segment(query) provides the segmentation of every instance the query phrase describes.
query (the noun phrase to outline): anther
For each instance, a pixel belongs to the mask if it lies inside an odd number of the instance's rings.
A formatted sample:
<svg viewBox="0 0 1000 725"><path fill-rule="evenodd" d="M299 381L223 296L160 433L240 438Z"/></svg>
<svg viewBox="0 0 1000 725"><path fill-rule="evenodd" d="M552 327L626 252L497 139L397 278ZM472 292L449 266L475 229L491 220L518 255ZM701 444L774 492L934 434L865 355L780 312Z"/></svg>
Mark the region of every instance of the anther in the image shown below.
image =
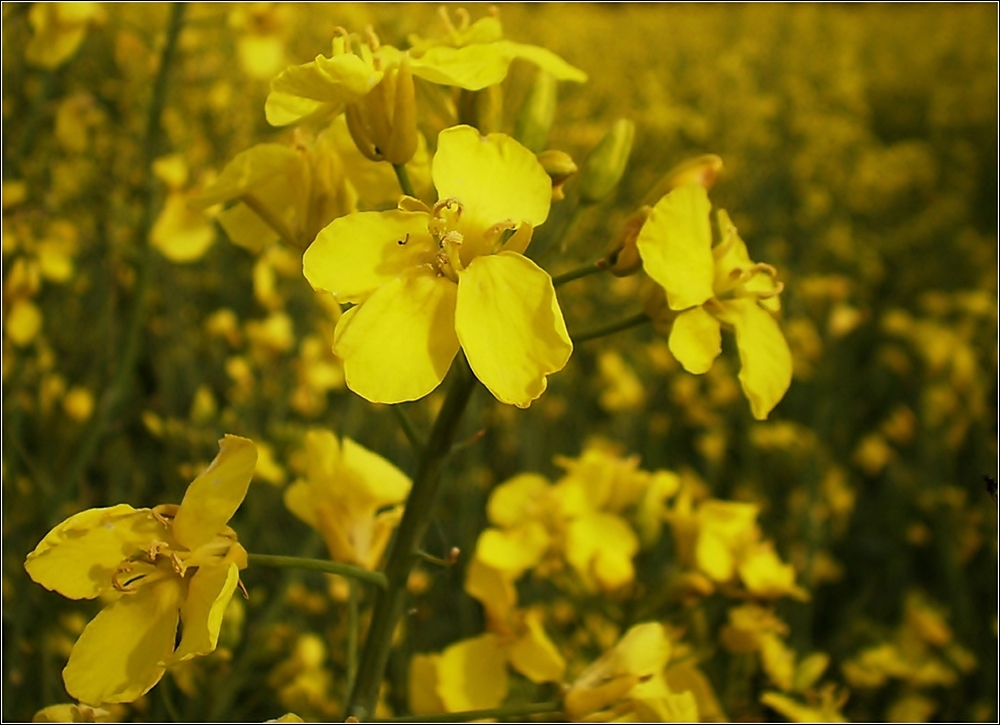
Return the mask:
<svg viewBox="0 0 1000 725"><path fill-rule="evenodd" d="M403 239L399 240L397 240L397 244L400 246L404 246L408 243L410 234L408 233L407 232Z"/></svg>

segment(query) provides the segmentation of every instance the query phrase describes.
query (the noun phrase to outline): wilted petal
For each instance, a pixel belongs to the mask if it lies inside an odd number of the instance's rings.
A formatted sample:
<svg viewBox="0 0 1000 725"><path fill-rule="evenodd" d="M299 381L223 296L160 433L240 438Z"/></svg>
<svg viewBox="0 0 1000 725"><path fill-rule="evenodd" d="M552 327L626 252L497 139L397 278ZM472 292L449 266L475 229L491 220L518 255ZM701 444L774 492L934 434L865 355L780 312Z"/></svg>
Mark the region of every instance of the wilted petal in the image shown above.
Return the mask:
<svg viewBox="0 0 1000 725"><path fill-rule="evenodd" d="M492 708L500 705L507 695L509 681L506 666L506 657L496 635L486 634L481 636L456 643L446 648L441 654L438 666L438 694L447 711L452 712Z"/></svg>
<svg viewBox="0 0 1000 725"><path fill-rule="evenodd" d="M466 238L463 260L491 250L474 248L478 239L494 224L506 221L519 225L525 222L536 228L547 219L551 203L551 180L533 153L513 139L503 134L491 134L484 137L476 129L469 126L458 126L441 131L438 140L438 147L432 162L432 176L440 199L455 198L461 201L463 210L458 229Z"/></svg>
<svg viewBox="0 0 1000 725"><path fill-rule="evenodd" d="M382 286L359 307L353 308L342 316L336 328L334 351L343 361L346 383L351 390L372 402L397 403L421 398L438 386L447 372L459 346L455 331L456 285L445 278L436 276L429 271L396 278Z"/></svg>
<svg viewBox="0 0 1000 725"><path fill-rule="evenodd" d="M496 255L477 258L460 274L456 309L455 326L471 368L479 379L500 401L525 408L545 391L547 375L562 369L570 357L572 346L549 275L521 254L502 252Z"/></svg>
<svg viewBox="0 0 1000 725"><path fill-rule="evenodd" d="M765 420L772 409L782 398L790 385L792 374L792 359L790 350L778 324L770 314L759 306L754 299L737 299L723 302L724 314L720 316L723 321L734 325L741 362L739 377L744 393L750 402L753 415L757 420Z"/></svg>
<svg viewBox="0 0 1000 725"><path fill-rule="evenodd" d="M641 229L636 243L645 268L650 277L665 289L670 309L681 310L700 305L713 296L713 281L715 266L711 247L712 241L709 213L711 206L704 187L694 184L675 189L660 200Z"/></svg>
<svg viewBox="0 0 1000 725"><path fill-rule="evenodd" d="M219 443L220 451L209 467L192 482L188 488L173 522L173 532L178 542L192 551L213 539L225 526L244 499L256 464L257 454L256 448L252 440L227 434Z"/></svg>
<svg viewBox="0 0 1000 725"><path fill-rule="evenodd" d="M236 564L232 563L224 566L201 566L190 580L188 594L181 608L183 631L181 642L170 663L186 660L215 651L224 613L236 589L239 579L239 572Z"/></svg>
<svg viewBox="0 0 1000 725"><path fill-rule="evenodd" d="M182 580L172 578L140 588L133 594L123 596L104 609L87 626L77 641L62 676L68 693L79 701L93 705L134 701L153 687L164 674L164 663L173 651L183 587Z"/></svg>
<svg viewBox="0 0 1000 725"><path fill-rule="evenodd" d="M429 215L425 213L393 210L382 212L361 212L338 218L324 228L306 251L303 258L303 271L306 278L314 288L330 292L342 303L363 301L377 289L402 275L433 262L437 248L428 230Z"/></svg>
<svg viewBox="0 0 1000 725"><path fill-rule="evenodd" d="M678 315L673 324L668 343L670 351L688 372L695 374L703 374L710 369L715 359L721 352L721 334L719 322L701 306L683 312Z"/></svg>
<svg viewBox="0 0 1000 725"><path fill-rule="evenodd" d="M136 510L124 503L113 507L86 510L71 517L50 531L26 559L25 568L35 582L72 599L93 598L112 588L111 577L121 563L169 534L164 526L155 520L148 509Z"/></svg>

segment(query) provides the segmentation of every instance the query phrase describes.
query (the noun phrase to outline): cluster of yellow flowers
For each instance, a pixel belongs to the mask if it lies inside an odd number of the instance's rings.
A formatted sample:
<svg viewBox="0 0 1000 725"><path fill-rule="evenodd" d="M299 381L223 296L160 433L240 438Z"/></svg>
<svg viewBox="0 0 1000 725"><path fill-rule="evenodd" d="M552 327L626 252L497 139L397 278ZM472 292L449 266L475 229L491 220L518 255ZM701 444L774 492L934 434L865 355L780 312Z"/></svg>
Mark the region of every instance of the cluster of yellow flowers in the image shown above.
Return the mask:
<svg viewBox="0 0 1000 725"><path fill-rule="evenodd" d="M996 238L988 167L971 151L995 136L995 48L981 10L703 7L506 6L475 19L462 8L409 7L175 4L156 8L56 3L5 7L5 133L3 200L4 439L5 615L12 642L4 682L16 696L3 715L46 722L183 719L468 719L556 717L572 721L887 720L989 719L997 713L988 660L995 641L996 519L979 481L995 468Z"/></svg>

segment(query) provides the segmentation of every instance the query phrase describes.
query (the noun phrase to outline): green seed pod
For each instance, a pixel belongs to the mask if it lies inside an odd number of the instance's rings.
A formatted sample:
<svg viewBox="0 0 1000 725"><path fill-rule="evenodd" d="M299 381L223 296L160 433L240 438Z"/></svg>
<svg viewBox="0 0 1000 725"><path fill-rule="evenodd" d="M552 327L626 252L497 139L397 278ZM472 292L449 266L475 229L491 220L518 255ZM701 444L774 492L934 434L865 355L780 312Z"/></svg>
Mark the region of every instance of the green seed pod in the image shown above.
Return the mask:
<svg viewBox="0 0 1000 725"><path fill-rule="evenodd" d="M554 76L544 71L539 71L527 97L516 118L514 137L527 148L536 153L542 151L546 146L555 115L557 100L557 82Z"/></svg>
<svg viewBox="0 0 1000 725"><path fill-rule="evenodd" d="M579 188L581 204L595 204L602 200L619 183L627 164L634 140L635 126L631 120L620 118L598 144L584 163L580 176Z"/></svg>

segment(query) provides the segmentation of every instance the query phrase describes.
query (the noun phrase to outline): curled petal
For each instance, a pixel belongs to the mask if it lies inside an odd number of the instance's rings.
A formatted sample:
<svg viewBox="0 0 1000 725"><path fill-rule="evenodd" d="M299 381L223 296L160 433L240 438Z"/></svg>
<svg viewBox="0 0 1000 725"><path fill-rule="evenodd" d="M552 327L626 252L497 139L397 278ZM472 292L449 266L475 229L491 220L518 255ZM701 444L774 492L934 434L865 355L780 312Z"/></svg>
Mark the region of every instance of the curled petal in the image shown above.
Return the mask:
<svg viewBox="0 0 1000 725"><path fill-rule="evenodd" d="M363 301L377 289L404 274L433 262L437 248L427 229L429 217L426 213L393 210L384 212L361 212L338 218L322 230L303 256L303 271L306 278L314 288L330 292L342 303Z"/></svg>
<svg viewBox="0 0 1000 725"><path fill-rule="evenodd" d="M695 374L703 374L710 369L715 359L721 352L721 335L719 322L702 307L696 307L679 314L673 324L668 343L670 351L688 372Z"/></svg>
<svg viewBox="0 0 1000 725"><path fill-rule="evenodd" d="M167 529L153 517L148 509L137 510L124 504L107 508L90 509L74 515L50 531L26 559L25 568L35 582L72 599L93 598L112 589L111 578L119 564L146 549L155 541L164 539L168 534Z"/></svg>
<svg viewBox="0 0 1000 725"><path fill-rule="evenodd" d="M381 287L359 307L353 308L343 315L336 328L334 352L344 360L345 379L349 388L371 402L395 403L418 399L435 389L443 379L459 347L455 331L456 287L451 281L428 272L394 279Z"/></svg>
<svg viewBox="0 0 1000 725"><path fill-rule="evenodd" d="M636 242L644 266L650 277L665 289L669 306L676 311L700 305L713 296L713 281L715 266L711 247L712 241L709 213L711 206L703 186L692 184L675 189L658 202L640 232Z"/></svg>
<svg viewBox="0 0 1000 725"><path fill-rule="evenodd" d="M92 705L133 701L155 686L165 671L164 663L173 652L180 604L183 594L183 583L179 579L172 578L139 588L136 593L123 596L105 608L87 626L77 641L62 676L68 693L79 701Z"/></svg>
<svg viewBox="0 0 1000 725"><path fill-rule="evenodd" d="M178 542L192 551L212 540L225 526L244 499L257 461L257 448L251 440L237 436L227 435L219 442L220 452L209 466L188 488L173 522L173 532Z"/></svg>
<svg viewBox="0 0 1000 725"><path fill-rule="evenodd" d="M201 566L191 579L187 596L181 608L183 632L179 647L171 659L171 663L187 660L199 655L205 655L215 650L217 643L224 613L236 589L239 578L238 566L234 563L223 566Z"/></svg>
<svg viewBox="0 0 1000 725"><path fill-rule="evenodd" d="M502 252L495 255L476 258L460 275L455 320L456 330L471 367L479 380L502 402L525 408L545 391L547 375L562 369L570 357L572 346L550 277L529 259L512 252Z"/></svg>
<svg viewBox="0 0 1000 725"><path fill-rule="evenodd" d="M756 300L745 298L723 302L724 313L720 316L722 320L734 326L741 361L740 382L746 396L750 402L753 415L757 420L764 420L784 395L790 385L792 374L792 359L790 350L778 324L772 316L758 305Z"/></svg>

